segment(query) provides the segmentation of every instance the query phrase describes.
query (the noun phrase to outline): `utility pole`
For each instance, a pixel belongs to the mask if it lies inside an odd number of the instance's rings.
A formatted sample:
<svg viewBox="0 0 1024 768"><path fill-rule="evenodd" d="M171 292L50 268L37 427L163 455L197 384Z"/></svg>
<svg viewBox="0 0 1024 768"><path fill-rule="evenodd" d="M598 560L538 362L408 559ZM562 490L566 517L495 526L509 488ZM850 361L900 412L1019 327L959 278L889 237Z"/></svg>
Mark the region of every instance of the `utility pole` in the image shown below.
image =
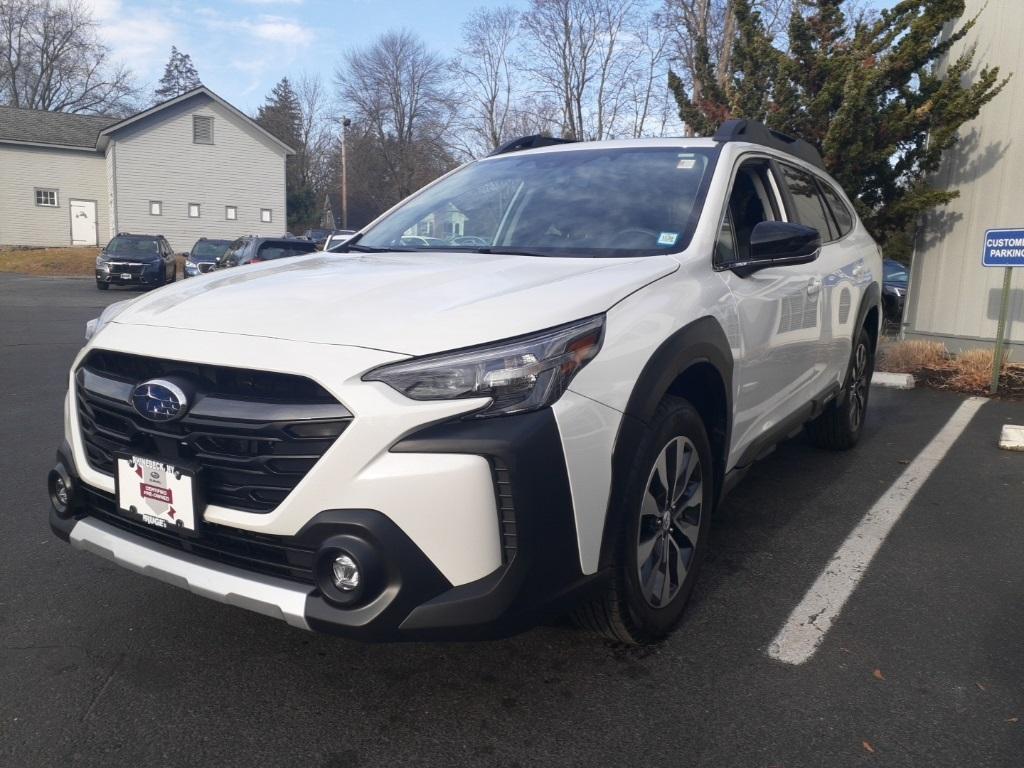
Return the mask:
<svg viewBox="0 0 1024 768"><path fill-rule="evenodd" d="M348 211L347 188L346 136L346 128L351 125L351 120L343 115L341 121L341 214L342 218L341 229L348 229Z"/></svg>

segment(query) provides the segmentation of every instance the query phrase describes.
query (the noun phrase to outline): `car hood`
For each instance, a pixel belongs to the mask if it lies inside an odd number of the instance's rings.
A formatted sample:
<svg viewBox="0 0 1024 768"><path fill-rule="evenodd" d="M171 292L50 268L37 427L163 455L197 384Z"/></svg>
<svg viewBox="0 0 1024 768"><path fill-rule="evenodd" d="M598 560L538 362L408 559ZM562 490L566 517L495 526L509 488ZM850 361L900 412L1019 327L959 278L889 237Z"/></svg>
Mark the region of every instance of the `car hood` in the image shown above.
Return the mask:
<svg viewBox="0 0 1024 768"><path fill-rule="evenodd" d="M269 337L317 343L358 346L416 356L516 336L605 311L630 293L678 269L680 263L670 256L612 259L554 258L438 252L311 255L209 273L200 279L180 282L138 299L114 319L115 323Z"/></svg>

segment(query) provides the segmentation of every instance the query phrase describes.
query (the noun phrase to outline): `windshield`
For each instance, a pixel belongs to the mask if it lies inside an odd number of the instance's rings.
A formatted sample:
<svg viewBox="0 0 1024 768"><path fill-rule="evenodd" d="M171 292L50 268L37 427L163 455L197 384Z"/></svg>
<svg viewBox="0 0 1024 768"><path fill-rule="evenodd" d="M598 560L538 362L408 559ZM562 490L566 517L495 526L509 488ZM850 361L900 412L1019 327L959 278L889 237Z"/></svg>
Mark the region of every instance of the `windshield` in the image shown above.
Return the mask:
<svg viewBox="0 0 1024 768"><path fill-rule="evenodd" d="M908 276L905 267L900 263L892 261L886 261L884 264L884 282L896 283L906 285L908 282Z"/></svg>
<svg viewBox="0 0 1024 768"><path fill-rule="evenodd" d="M192 254L193 258L209 260L215 260L221 256L226 250L230 242L226 241L206 241L197 243L193 249Z"/></svg>
<svg viewBox="0 0 1024 768"><path fill-rule="evenodd" d="M160 255L160 249L159 242L152 238L117 236L110 241L105 249L106 255L111 256L154 259Z"/></svg>
<svg viewBox="0 0 1024 768"><path fill-rule="evenodd" d="M646 255L683 250L692 234L711 173L716 150L708 148L641 147L622 149L595 149L516 154L470 164L416 196L368 230L353 248L412 250L454 250L519 253L543 256L587 256L610 257Z"/></svg>

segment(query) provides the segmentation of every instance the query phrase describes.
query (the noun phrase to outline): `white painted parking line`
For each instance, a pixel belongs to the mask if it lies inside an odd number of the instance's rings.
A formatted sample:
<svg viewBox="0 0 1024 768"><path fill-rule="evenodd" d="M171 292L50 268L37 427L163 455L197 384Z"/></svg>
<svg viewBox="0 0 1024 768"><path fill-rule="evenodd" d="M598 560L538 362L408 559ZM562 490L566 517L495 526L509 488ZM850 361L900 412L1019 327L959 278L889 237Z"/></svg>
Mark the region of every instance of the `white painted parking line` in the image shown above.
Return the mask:
<svg viewBox="0 0 1024 768"><path fill-rule="evenodd" d="M939 432L868 512L843 543L791 614L768 648L767 653L770 657L789 664L802 664L810 659L864 575L869 565L893 527L918 492L987 399L975 397L963 402Z"/></svg>

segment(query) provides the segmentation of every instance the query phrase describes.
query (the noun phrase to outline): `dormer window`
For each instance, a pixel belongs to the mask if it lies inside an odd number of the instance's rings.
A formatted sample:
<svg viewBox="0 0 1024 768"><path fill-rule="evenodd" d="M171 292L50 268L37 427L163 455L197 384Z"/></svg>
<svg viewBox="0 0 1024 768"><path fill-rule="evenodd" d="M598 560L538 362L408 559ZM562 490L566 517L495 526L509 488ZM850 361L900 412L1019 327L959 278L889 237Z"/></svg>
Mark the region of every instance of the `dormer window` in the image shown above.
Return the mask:
<svg viewBox="0 0 1024 768"><path fill-rule="evenodd" d="M201 115L193 115L193 142L197 144L213 144L213 117Z"/></svg>

